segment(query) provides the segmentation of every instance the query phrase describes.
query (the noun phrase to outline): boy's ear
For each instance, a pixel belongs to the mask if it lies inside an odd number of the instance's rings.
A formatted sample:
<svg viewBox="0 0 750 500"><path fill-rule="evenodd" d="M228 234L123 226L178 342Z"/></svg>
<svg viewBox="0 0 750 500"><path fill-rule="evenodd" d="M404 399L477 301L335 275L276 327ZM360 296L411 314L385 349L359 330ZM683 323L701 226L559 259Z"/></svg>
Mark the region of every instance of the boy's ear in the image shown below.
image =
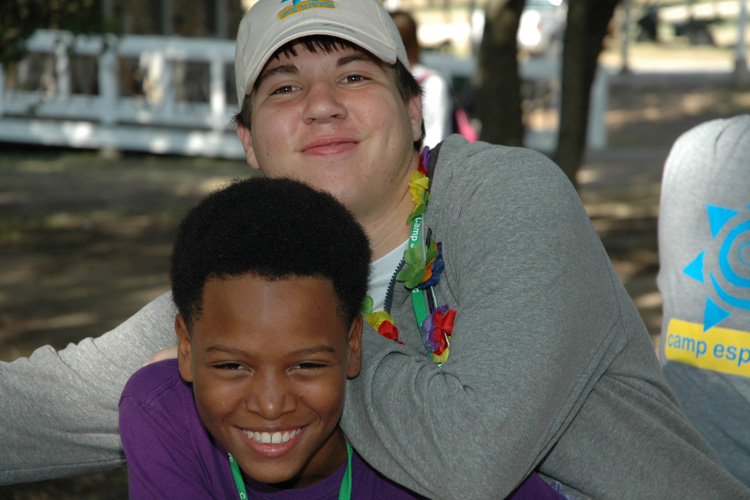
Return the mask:
<svg viewBox="0 0 750 500"><path fill-rule="evenodd" d="M361 315L358 315L356 319L353 321L348 334L349 356L347 374L347 378L354 378L358 376L361 370L362 335L363 323L363 319Z"/></svg>
<svg viewBox="0 0 750 500"><path fill-rule="evenodd" d="M182 315L178 313L175 319L175 328L178 338L178 351L177 355L180 374L182 378L185 382L193 382L193 376L191 352L191 341L186 323Z"/></svg>
<svg viewBox="0 0 750 500"><path fill-rule="evenodd" d="M254 150L252 142L252 135L250 129L241 124L237 124L237 134L244 148L246 156L246 160L250 167L256 170L259 170L259 165Z"/></svg>
<svg viewBox="0 0 750 500"><path fill-rule="evenodd" d="M407 110L410 118L410 122L413 136L413 142L419 141L422 138L423 132L422 128L423 118L422 106L420 94L415 96L412 96L407 104Z"/></svg>

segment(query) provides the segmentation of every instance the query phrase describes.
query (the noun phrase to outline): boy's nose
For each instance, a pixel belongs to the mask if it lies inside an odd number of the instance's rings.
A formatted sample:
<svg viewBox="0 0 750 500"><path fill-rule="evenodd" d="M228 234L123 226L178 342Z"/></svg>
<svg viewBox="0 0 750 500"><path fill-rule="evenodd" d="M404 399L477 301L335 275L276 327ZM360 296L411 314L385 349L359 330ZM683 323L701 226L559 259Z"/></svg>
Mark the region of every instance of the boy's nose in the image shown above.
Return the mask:
<svg viewBox="0 0 750 500"><path fill-rule="evenodd" d="M306 124L319 123L327 123L335 119L345 118L347 115L347 110L341 101L336 88L327 83L320 82L312 86L309 90L306 97L306 104L304 114L304 119Z"/></svg>
<svg viewBox="0 0 750 500"><path fill-rule="evenodd" d="M255 413L267 420L276 420L286 413L293 412L296 408L296 397L289 387L287 381L282 377L275 377L259 376L255 374L252 389L246 400L246 407L248 411Z"/></svg>

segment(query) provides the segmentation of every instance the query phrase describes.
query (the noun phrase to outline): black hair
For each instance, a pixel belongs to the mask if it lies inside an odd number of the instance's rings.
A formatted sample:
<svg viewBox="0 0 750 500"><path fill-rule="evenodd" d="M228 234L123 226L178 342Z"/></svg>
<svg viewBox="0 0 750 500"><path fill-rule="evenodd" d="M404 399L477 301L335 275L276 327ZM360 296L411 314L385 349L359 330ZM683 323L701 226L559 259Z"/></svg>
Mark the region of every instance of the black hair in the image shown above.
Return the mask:
<svg viewBox="0 0 750 500"><path fill-rule="evenodd" d="M384 68L393 72L396 86L404 103L408 103L413 96L422 96L422 90L419 84L409 70L398 59L393 65L387 64L365 49L347 40L327 35L309 35L286 43L276 50L269 58L266 64L284 54L288 56L297 56L295 48L298 44L304 46L309 52L314 53L320 50L327 53L342 49L353 49L368 56L373 62ZM232 117L233 125L242 125L250 130L251 116L251 93L246 93L242 103L240 103L240 111ZM414 142L414 148L418 153L421 148L425 134L424 120L421 127L422 133L420 140ZM252 91L257 90L257 85L260 79L256 78Z"/></svg>
<svg viewBox="0 0 750 500"><path fill-rule="evenodd" d="M360 313L367 289L370 257L369 243L363 230L346 208L330 195L293 180L256 177L235 182L207 197L191 210L181 223L174 243L170 266L170 277L174 302L190 330L201 313L203 289L207 281L213 278L220 279L252 274L271 281L294 277L320 277L331 281L336 295L338 311L348 326Z"/></svg>

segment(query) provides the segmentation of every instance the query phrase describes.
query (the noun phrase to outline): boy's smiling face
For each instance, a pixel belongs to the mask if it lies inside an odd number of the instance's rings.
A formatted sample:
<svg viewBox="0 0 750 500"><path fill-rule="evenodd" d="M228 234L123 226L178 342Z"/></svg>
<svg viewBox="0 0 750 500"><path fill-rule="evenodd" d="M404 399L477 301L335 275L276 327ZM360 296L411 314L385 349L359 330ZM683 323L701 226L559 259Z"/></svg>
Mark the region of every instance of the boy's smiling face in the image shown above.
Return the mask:
<svg viewBox="0 0 750 500"><path fill-rule="evenodd" d="M183 318L179 315L176 321L179 340L179 364L182 378L192 383L196 404L203 423L214 437L231 453L245 473L259 481L294 488L308 486L332 474L346 459L345 441L338 425L343 406L346 378L358 375L360 368L361 317L347 326L339 312L333 286L329 279L308 277L293 277L271 281L253 274L225 279L211 278L205 283L200 312L189 335Z"/></svg>
<svg viewBox="0 0 750 500"><path fill-rule="evenodd" d="M296 55L282 53L267 63L253 91L250 131L239 126L239 134L245 148L249 164L271 178L290 177L332 194L352 212L361 224L403 205L408 215L413 207L408 191L408 184L419 159L412 143L420 139L422 122L420 98L416 95L405 103L399 92L393 71L353 48L337 48L328 53L322 50L310 52L302 45L295 46Z"/></svg>

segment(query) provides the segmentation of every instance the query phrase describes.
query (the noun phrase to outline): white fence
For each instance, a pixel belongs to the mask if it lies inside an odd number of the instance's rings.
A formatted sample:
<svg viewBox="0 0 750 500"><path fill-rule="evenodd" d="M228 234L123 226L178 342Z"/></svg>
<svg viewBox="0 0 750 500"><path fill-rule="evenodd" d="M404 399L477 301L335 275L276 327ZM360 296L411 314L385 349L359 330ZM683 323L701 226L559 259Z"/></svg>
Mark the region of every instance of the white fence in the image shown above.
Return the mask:
<svg viewBox="0 0 750 500"><path fill-rule="evenodd" d="M70 33L40 30L28 41L27 48L32 55L41 55L51 69L52 81L44 82L42 77L32 89L0 88L0 141L28 143L98 149L103 148L230 158L244 158L243 150L230 121L237 109L233 76L234 42L224 40L145 36L73 37ZM95 92L89 94L73 92L74 59L87 58L96 62L88 65L97 73L83 76L96 82ZM190 64L201 66L208 83L204 99L181 98L179 89L200 86L200 82L190 81L184 70ZM138 93L124 88L123 82L135 81L130 71L123 75L123 67L142 73ZM0 87L6 80L0 68Z"/></svg>
<svg viewBox="0 0 750 500"><path fill-rule="evenodd" d="M16 81L6 86L6 77L0 65L0 141L96 149L118 149L156 153L243 159L244 153L230 120L237 108L233 69L234 42L225 40L131 35L119 38L112 36L73 36L67 32L40 30L26 44L30 54L13 75ZM606 126L604 121L607 99L607 77L601 70L592 89L588 144L589 148L600 149L606 147ZM520 72L524 80L545 84L551 91L553 109L559 104L559 63L553 60L522 62ZM557 123L528 127L525 145L545 151L553 151L557 140ZM439 57L426 62L452 76L468 78L476 71L474 61ZM31 61L36 61L37 76Z"/></svg>

